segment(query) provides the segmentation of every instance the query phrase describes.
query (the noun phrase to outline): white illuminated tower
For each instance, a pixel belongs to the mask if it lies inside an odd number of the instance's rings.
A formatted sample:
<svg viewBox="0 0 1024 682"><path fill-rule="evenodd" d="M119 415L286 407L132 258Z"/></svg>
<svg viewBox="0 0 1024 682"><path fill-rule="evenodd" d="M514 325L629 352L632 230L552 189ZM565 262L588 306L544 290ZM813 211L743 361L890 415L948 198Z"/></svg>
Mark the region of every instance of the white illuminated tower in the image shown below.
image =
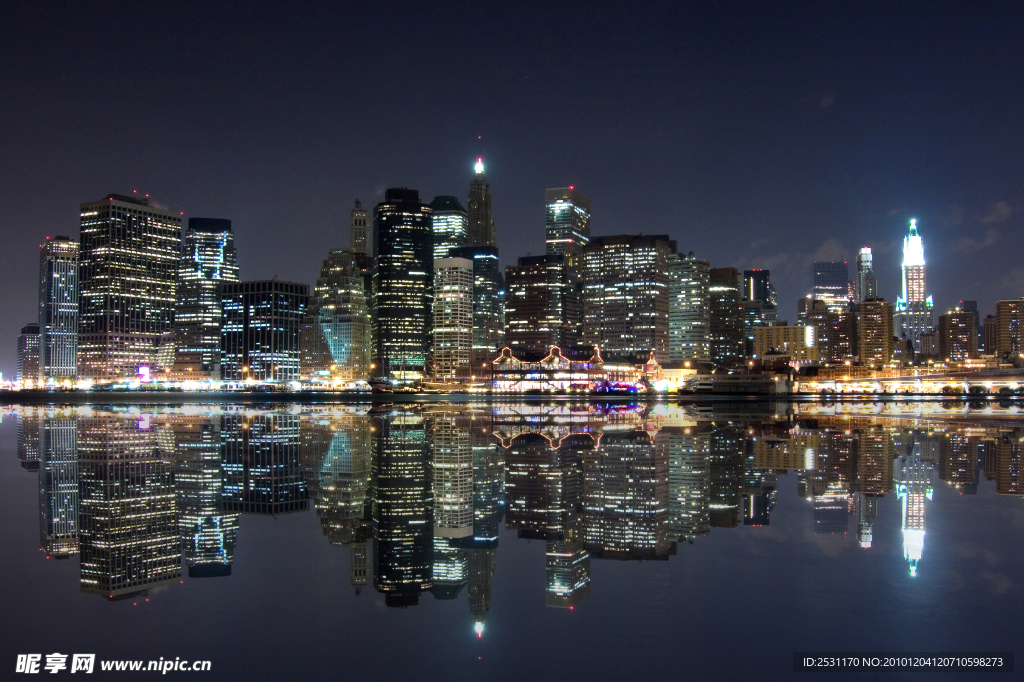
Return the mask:
<svg viewBox="0 0 1024 682"><path fill-rule="evenodd" d="M864 247L860 249L857 258L857 273L856 278L857 298L857 302L861 303L870 298L877 298L877 279L873 270L873 255L870 247Z"/></svg>
<svg viewBox="0 0 1024 682"><path fill-rule="evenodd" d="M909 454L898 458L896 464L893 477L898 497L902 504L902 528L904 551L904 557L909 562L910 576L916 576L918 563L922 557L925 533L925 500L932 500L934 465L922 460L921 445L916 443Z"/></svg>
<svg viewBox="0 0 1024 682"><path fill-rule="evenodd" d="M910 340L915 350L920 350L920 335L933 327L933 301L931 296L925 294L925 263L922 240L917 229L916 220L911 219L908 235L904 238L902 271L903 291L902 296L898 297L896 308L896 336Z"/></svg>

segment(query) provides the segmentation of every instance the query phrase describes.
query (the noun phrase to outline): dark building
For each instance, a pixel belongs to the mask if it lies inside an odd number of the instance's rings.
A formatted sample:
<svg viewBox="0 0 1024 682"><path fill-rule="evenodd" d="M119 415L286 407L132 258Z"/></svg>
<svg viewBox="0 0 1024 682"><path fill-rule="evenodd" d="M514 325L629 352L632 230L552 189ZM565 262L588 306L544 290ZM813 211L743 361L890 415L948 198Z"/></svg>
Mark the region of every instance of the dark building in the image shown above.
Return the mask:
<svg viewBox="0 0 1024 682"><path fill-rule="evenodd" d="M734 367L743 364L745 339L741 287L739 272L734 268L715 268L710 271L709 293L710 311L710 322L709 341L711 362L720 367Z"/></svg>
<svg viewBox="0 0 1024 682"><path fill-rule="evenodd" d="M813 286L812 295L814 299L824 301L830 310L836 312L846 307L849 299L849 278L848 263L844 262L814 262L812 266L812 282Z"/></svg>
<svg viewBox="0 0 1024 682"><path fill-rule="evenodd" d="M575 345L580 337L580 296L576 271L568 266L563 255L520 257L516 266L506 266L505 333L504 345L513 348L545 353L554 345L565 347Z"/></svg>
<svg viewBox="0 0 1024 682"><path fill-rule="evenodd" d="M744 287L743 296L744 300L753 301L760 301L767 307L776 308L776 292L770 281L770 271L763 269L744 270Z"/></svg>
<svg viewBox="0 0 1024 682"><path fill-rule="evenodd" d="M39 432L40 449L39 485L40 523L40 547L48 557L67 558L78 552L79 496L77 434L77 419L42 417Z"/></svg>
<svg viewBox="0 0 1024 682"><path fill-rule="evenodd" d="M309 285L273 280L227 283L222 284L221 304L223 312L222 328L221 369L223 379L233 381L283 382L300 380L300 332L309 301Z"/></svg>
<svg viewBox="0 0 1024 682"><path fill-rule="evenodd" d="M432 336L433 268L433 245L431 208L419 201L418 191L402 188L391 188L386 191L385 201L376 206L374 216L375 261L373 275L375 350L376 373L386 378L404 381L419 381L425 376Z"/></svg>
<svg viewBox="0 0 1024 682"><path fill-rule="evenodd" d="M23 327L17 341L17 377L18 382L29 381L35 383L39 380L40 368L40 328L38 323L29 323Z"/></svg>
<svg viewBox="0 0 1024 682"><path fill-rule="evenodd" d="M475 173L473 179L470 184L468 200L468 227L466 245L473 246L496 247L496 231L492 213L490 189L485 173L482 159L478 159L474 169Z"/></svg>
<svg viewBox="0 0 1024 682"><path fill-rule="evenodd" d="M453 250L451 257L467 259L473 261L473 330L471 360L471 369L478 374L484 364L489 363L505 344L505 302L506 296L505 281L500 268L497 247L467 247Z"/></svg>
<svg viewBox="0 0 1024 682"><path fill-rule="evenodd" d="M65 236L57 236L40 246L39 269L39 381L44 384L50 381L59 382L76 379L77 374L77 362L79 291L78 281L79 261L79 244Z"/></svg>
<svg viewBox="0 0 1024 682"><path fill-rule="evenodd" d="M309 506L308 485L302 474L300 455L300 417L284 414L259 414L255 415L232 415L221 417L223 489L223 512L273 515L307 510Z"/></svg>

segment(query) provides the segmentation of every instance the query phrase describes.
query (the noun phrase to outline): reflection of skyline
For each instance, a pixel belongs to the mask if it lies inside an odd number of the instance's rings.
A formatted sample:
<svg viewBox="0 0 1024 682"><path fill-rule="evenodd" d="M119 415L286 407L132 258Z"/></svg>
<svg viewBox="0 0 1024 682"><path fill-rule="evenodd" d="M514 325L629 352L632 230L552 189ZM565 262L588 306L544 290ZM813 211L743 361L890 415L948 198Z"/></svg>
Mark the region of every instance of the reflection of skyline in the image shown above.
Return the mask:
<svg viewBox="0 0 1024 682"><path fill-rule="evenodd" d="M673 413L671 408L562 411L532 416L524 406L486 411L434 405L372 416L353 411L305 414L255 410L208 416L183 412L100 415L94 412L40 410L18 416L18 460L38 462L40 548L51 557L72 557L80 550L82 589L113 599L130 597L181 577L183 563L190 578L230 574L242 511L271 514L314 508L327 541L348 553L351 584L357 593L371 582L391 606L414 606L427 590L437 599L465 599L477 633L482 635L499 569L498 537L501 524L522 538L544 540L544 593L547 606L573 608L585 601L593 588L590 563L597 559L669 559L676 544L728 528L768 526L786 471L797 471L799 495L808 499L814 532L831 534L839 541L855 532L857 545L869 551L878 541L879 500L895 492L901 508L901 544L913 575L924 553L924 509L936 479L962 495L974 492L982 478L992 481L997 494L1021 495L1022 429L997 426L931 425L859 418L822 417L807 421L722 420Z"/></svg>

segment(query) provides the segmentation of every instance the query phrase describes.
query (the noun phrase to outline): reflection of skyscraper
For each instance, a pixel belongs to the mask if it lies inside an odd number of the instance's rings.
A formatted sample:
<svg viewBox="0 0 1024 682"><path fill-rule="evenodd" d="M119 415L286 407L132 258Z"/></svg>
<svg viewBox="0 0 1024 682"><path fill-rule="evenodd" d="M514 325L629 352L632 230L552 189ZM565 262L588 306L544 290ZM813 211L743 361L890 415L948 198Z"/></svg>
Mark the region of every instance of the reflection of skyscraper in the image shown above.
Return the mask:
<svg viewBox="0 0 1024 682"><path fill-rule="evenodd" d="M873 524L877 517L877 496L867 495L858 492L856 495L857 515L857 523L858 529L857 533L858 541L862 548L871 548L873 537Z"/></svg>
<svg viewBox="0 0 1024 682"><path fill-rule="evenodd" d="M738 525L742 514L742 502L741 495L744 475L746 438L742 427L731 424L719 426L711 433L709 456L709 522L712 527L734 527Z"/></svg>
<svg viewBox="0 0 1024 682"><path fill-rule="evenodd" d="M920 443L915 443L908 454L899 457L895 466L894 479L898 497L902 503L902 524L904 555L909 564L911 577L916 575L918 563L922 557L925 533L925 501L932 498L933 465L922 460L922 449Z"/></svg>
<svg viewBox="0 0 1024 682"><path fill-rule="evenodd" d="M470 443L469 424L455 413L440 412L434 416L431 442L433 455L433 582L432 593L439 598L453 598L468 581L468 572L466 546L473 536L473 456Z"/></svg>
<svg viewBox="0 0 1024 682"><path fill-rule="evenodd" d="M224 478L224 511L273 515L309 509L307 484L303 478L299 452L299 417L286 414L264 413L253 415L229 415L221 418L221 429L223 436L222 454Z"/></svg>
<svg viewBox="0 0 1024 682"><path fill-rule="evenodd" d="M362 528L367 521L368 497L370 488L372 451L370 445L369 419L362 416L333 418L328 426L321 423L318 428L324 428L327 442L322 457L317 457L309 474L317 482L314 496L312 482L310 487L323 532L331 544L345 546L368 538L367 530ZM311 447L310 439L305 432L302 440L304 448ZM303 420L303 431L309 431L312 425Z"/></svg>
<svg viewBox="0 0 1024 682"><path fill-rule="evenodd" d="M40 429L42 417L35 413L16 416L17 426L17 454L21 467L28 471L38 471L40 467Z"/></svg>
<svg viewBox="0 0 1024 682"><path fill-rule="evenodd" d="M547 540L546 545L546 606L558 608L572 608L586 599L590 591L590 553L585 547L581 537L581 521L577 521L567 528L560 537Z"/></svg>
<svg viewBox="0 0 1024 682"><path fill-rule="evenodd" d="M163 449L164 440L147 418L139 420L117 417L79 419L79 463L81 588L83 592L103 595L112 600L130 597L179 578L181 574L181 548L171 452Z"/></svg>
<svg viewBox="0 0 1024 682"><path fill-rule="evenodd" d="M496 566L496 548L474 548L468 550L468 575L470 612L474 619L474 624L478 635L482 635L485 619L490 607L492 584Z"/></svg>
<svg viewBox="0 0 1024 682"><path fill-rule="evenodd" d="M77 422L75 418L58 418L44 417L42 421L40 435L39 499L40 507L40 547L49 557L66 558L78 552L78 509L79 505L77 435Z"/></svg>
<svg viewBox="0 0 1024 682"><path fill-rule="evenodd" d="M709 533L709 465L710 433L692 428L664 427L658 432L657 439L667 441L669 449L669 516L668 529L669 539L676 542L686 540L692 543L695 538Z"/></svg>

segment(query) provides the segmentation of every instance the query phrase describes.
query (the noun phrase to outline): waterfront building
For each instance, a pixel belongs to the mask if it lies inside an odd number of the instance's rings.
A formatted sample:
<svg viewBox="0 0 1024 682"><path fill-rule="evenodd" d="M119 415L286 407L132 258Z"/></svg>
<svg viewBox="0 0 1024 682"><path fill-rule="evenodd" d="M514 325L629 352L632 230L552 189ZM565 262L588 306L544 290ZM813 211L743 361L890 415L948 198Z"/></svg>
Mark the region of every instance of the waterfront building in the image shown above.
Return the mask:
<svg viewBox="0 0 1024 682"><path fill-rule="evenodd" d="M474 167L474 175L469 187L468 206L468 223L466 245L473 246L496 247L496 230L492 213L490 188L486 178L484 167L482 159L478 159Z"/></svg>
<svg viewBox="0 0 1024 682"><path fill-rule="evenodd" d="M869 299L857 305L856 310L856 324L857 354L862 362L867 365L877 366L887 364L892 361L894 348L893 325L893 307L883 299Z"/></svg>
<svg viewBox="0 0 1024 682"><path fill-rule="evenodd" d="M230 220L207 218L190 218L183 237L184 247L178 271L178 295L174 321L174 345L175 355L172 378L179 380L196 379L219 379L221 375L221 327L222 317L221 284L229 282L238 282L239 273Z"/></svg>
<svg viewBox="0 0 1024 682"><path fill-rule="evenodd" d="M473 264L473 315L472 348L470 364L474 374L485 369L487 365L504 345L506 319L505 314L505 282L499 263L497 247L475 247L471 246L454 250L451 257L470 259Z"/></svg>
<svg viewBox="0 0 1024 682"><path fill-rule="evenodd" d="M474 268L473 261L462 258L442 258L434 261L433 328L434 376L441 381L467 380L471 375L470 365L473 336L473 318Z"/></svg>
<svg viewBox="0 0 1024 682"><path fill-rule="evenodd" d="M40 548L47 556L62 559L78 553L79 549L79 492L77 436L77 417L63 418L41 417L39 427L39 470Z"/></svg>
<svg viewBox="0 0 1024 682"><path fill-rule="evenodd" d="M173 351L173 324L181 250L181 215L149 205L149 199L110 194L100 200L82 204L79 261L79 309L78 376L102 383L139 376L140 368L158 367L158 352L162 346Z"/></svg>
<svg viewBox="0 0 1024 682"><path fill-rule="evenodd" d="M669 361L674 362L697 361L707 363L710 359L709 339L710 319L710 303L709 296L710 266L708 261L696 258L691 250L686 256L670 257L668 266L669 284Z"/></svg>
<svg viewBox="0 0 1024 682"><path fill-rule="evenodd" d="M998 301L996 305L996 324L995 352L1014 361L1024 354L1024 298Z"/></svg>
<svg viewBox="0 0 1024 682"><path fill-rule="evenodd" d="M819 359L819 350L816 337L816 327L799 325L794 326L784 325L766 327L758 327L754 330L753 353L753 358L762 358L769 353L777 353L789 356L791 363L816 364Z"/></svg>
<svg viewBox="0 0 1024 682"><path fill-rule="evenodd" d="M877 279L873 269L873 255L870 247L864 247L860 249L857 257L856 302L860 303L870 298L878 298Z"/></svg>
<svg viewBox="0 0 1024 682"><path fill-rule="evenodd" d="M669 356L669 290L668 259L676 250L676 244L665 236L621 235L596 238L583 248L579 257L584 345L597 346L610 353L637 353L653 351L666 360Z"/></svg>
<svg viewBox="0 0 1024 682"><path fill-rule="evenodd" d="M838 312L846 308L849 301L849 278L847 261L840 262L814 262L812 266L812 299L824 301L829 311Z"/></svg>
<svg viewBox="0 0 1024 682"><path fill-rule="evenodd" d="M391 188L386 191L384 201L377 205L374 216L375 256L373 273L375 352L376 375L399 381L418 381L425 377L428 353L432 339L433 251L430 207L420 202L417 190Z"/></svg>
<svg viewBox="0 0 1024 682"><path fill-rule="evenodd" d="M545 194L546 212L546 255L565 255L571 264L573 256L582 250L590 242L590 203L588 198L572 186L565 188L548 189Z"/></svg>
<svg viewBox="0 0 1024 682"><path fill-rule="evenodd" d="M302 473L300 453L300 418L294 415L265 413L245 415L238 413L221 417L223 484L223 512L272 515L308 510L309 506L308 484Z"/></svg>
<svg viewBox="0 0 1024 682"><path fill-rule="evenodd" d="M370 220L368 211L362 207L360 200L356 199L355 205L350 214L350 251L355 254L361 254L365 256L371 256Z"/></svg>
<svg viewBox="0 0 1024 682"><path fill-rule="evenodd" d="M904 557L908 562L911 576L916 576L919 562L923 555L925 532L925 502L932 499L933 492L934 464L922 458L922 447L920 443L915 443L908 454L898 457L894 469L894 481L898 498L901 502Z"/></svg>
<svg viewBox="0 0 1024 682"><path fill-rule="evenodd" d="M545 353L553 346L567 347L576 344L580 334L580 298L576 271L567 265L565 257L561 255L519 257L517 266L506 266L505 277L506 284L505 317L506 323L504 344L512 348Z"/></svg>
<svg viewBox="0 0 1024 682"><path fill-rule="evenodd" d="M222 378L229 381L284 382L298 381L300 377L300 332L309 301L309 285L273 280L226 283L221 284L221 305L223 312L222 335Z"/></svg>
<svg viewBox="0 0 1024 682"><path fill-rule="evenodd" d="M432 212L431 218L433 241L433 260L453 257L453 250L467 246L468 218L466 210L454 196L436 196L429 205Z"/></svg>
<svg viewBox="0 0 1024 682"><path fill-rule="evenodd" d="M709 329L709 339L710 361L719 367L734 367L743 364L745 339L744 332L741 285L739 272L734 268L716 268L710 270L709 277L710 324Z"/></svg>
<svg viewBox="0 0 1024 682"><path fill-rule="evenodd" d="M39 380L40 372L40 336L38 323L30 323L21 328L20 334L17 340L17 357L16 378L18 382L30 382L34 384Z"/></svg>
<svg viewBox="0 0 1024 682"><path fill-rule="evenodd" d="M923 242L916 225L916 220L911 220L908 233L904 238L902 270L902 296L898 297L895 309L895 331L897 336L911 342L916 351L920 348L920 335L933 327L933 303L932 296L926 294L925 265Z"/></svg>
<svg viewBox="0 0 1024 682"><path fill-rule="evenodd" d="M939 345L939 357L943 360L954 362L960 362L977 355L977 336L974 313L957 307L950 309L943 315L939 317L938 337Z"/></svg>
<svg viewBox="0 0 1024 682"><path fill-rule="evenodd" d="M77 362L79 294L79 244L65 236L58 236L40 245L39 262L39 366L38 381L42 384L72 381L77 377Z"/></svg>
<svg viewBox="0 0 1024 682"><path fill-rule="evenodd" d="M300 375L303 381L321 382L349 382L369 379L372 358L371 335L372 320L364 283L364 274L370 259L364 254L341 249L331 251L323 263L304 318L300 334Z"/></svg>

